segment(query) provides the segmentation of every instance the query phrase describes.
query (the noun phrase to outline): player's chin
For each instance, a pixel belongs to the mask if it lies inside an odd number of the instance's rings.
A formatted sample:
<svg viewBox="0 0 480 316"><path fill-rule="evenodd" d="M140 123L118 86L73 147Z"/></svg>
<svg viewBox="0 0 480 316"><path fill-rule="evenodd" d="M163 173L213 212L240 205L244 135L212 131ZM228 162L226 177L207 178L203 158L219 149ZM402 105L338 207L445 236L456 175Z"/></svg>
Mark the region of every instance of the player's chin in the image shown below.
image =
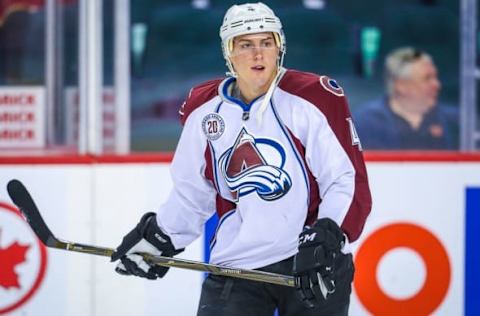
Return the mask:
<svg viewBox="0 0 480 316"><path fill-rule="evenodd" d="M251 72L251 76L253 80L259 81L263 81L265 82L271 80L269 79L273 77L273 71L265 68L266 69L264 69L260 71L256 70Z"/></svg>
<svg viewBox="0 0 480 316"><path fill-rule="evenodd" d="M258 69L254 68L250 68L249 74L253 77L263 77L267 74L267 70L264 68L260 68Z"/></svg>

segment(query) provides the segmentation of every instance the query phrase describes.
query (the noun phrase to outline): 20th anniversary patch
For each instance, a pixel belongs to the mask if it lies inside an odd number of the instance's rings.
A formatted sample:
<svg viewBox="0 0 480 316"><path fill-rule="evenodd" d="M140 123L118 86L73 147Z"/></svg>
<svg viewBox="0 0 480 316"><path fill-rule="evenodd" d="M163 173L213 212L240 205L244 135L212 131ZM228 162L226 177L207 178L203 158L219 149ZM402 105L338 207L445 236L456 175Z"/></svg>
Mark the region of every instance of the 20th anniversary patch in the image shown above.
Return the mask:
<svg viewBox="0 0 480 316"><path fill-rule="evenodd" d="M207 139L212 140L210 141L216 140L221 137L224 132L225 128L225 124L223 119L219 114L215 113L210 113L203 118L202 123L202 129L207 138Z"/></svg>

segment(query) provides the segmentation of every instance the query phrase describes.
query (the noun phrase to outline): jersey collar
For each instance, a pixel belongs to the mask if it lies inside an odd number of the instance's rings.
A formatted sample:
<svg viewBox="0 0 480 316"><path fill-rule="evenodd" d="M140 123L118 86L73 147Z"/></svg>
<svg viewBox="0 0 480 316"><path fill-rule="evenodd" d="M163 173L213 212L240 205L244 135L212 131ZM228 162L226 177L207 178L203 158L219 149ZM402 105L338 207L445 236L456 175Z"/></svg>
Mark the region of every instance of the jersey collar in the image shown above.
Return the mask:
<svg viewBox="0 0 480 316"><path fill-rule="evenodd" d="M264 95L264 94L261 95L254 99L249 103L248 104L244 102L240 99L231 96L231 92L233 87L233 84L235 84L236 78L232 77L227 77L227 78L223 80L219 86L218 90L219 94L223 101L227 101L226 102L235 104L241 107L244 112L246 112L250 111L251 107L257 100L261 99Z"/></svg>

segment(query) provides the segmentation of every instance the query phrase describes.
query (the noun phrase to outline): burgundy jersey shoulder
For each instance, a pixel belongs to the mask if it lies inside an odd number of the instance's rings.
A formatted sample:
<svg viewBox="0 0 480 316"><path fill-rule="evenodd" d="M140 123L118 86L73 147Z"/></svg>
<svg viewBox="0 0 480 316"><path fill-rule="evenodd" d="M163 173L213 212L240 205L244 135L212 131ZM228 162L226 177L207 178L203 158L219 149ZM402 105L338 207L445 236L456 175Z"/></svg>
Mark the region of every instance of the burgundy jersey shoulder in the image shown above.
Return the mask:
<svg viewBox="0 0 480 316"><path fill-rule="evenodd" d="M313 73L297 71L298 70L287 70L279 84L280 89L303 98L315 105L319 106L322 101L335 102L344 97L344 91L335 80L327 76L318 75Z"/></svg>
<svg viewBox="0 0 480 316"><path fill-rule="evenodd" d="M279 88L289 93L297 96L307 101L316 107L324 114L338 138L348 130L344 128L347 122L346 119L351 117L350 110L343 90L334 79L332 79L327 76L322 76L312 73L304 72L293 70L287 70L279 83Z"/></svg>
<svg viewBox="0 0 480 316"><path fill-rule="evenodd" d="M218 95L218 88L220 84L224 79L222 77L217 79L211 80L198 85L192 88L189 93L186 99L182 105L179 111L181 123L183 125L190 114L197 108L204 104Z"/></svg>

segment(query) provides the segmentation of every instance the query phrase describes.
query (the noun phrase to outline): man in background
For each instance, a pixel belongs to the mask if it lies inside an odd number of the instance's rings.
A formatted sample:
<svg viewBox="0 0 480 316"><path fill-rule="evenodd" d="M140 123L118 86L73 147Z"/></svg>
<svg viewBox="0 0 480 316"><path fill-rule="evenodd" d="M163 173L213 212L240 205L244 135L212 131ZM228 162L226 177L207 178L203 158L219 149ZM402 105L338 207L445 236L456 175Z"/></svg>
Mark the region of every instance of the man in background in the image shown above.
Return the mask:
<svg viewBox="0 0 480 316"><path fill-rule="evenodd" d="M387 90L387 96L370 102L364 106L360 106L358 111L354 117L356 126L364 149L420 149L453 150L458 148L458 111L454 108L448 107L437 103L441 85L434 62L429 54L411 47L403 47L395 50L388 55L385 62L385 75Z"/></svg>

